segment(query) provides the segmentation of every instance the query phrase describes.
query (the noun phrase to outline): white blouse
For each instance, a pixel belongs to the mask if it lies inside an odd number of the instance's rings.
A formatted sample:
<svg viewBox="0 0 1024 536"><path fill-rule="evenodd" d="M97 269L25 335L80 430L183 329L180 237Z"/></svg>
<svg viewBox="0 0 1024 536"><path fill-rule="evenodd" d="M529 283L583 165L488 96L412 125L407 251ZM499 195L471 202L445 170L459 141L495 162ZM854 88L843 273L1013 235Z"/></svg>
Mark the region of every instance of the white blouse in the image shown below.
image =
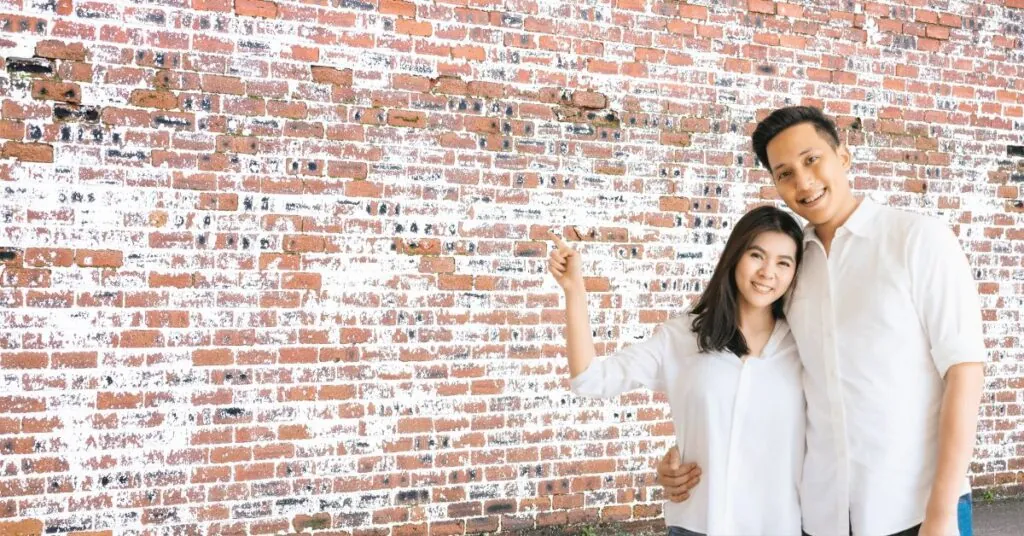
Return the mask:
<svg viewBox="0 0 1024 536"><path fill-rule="evenodd" d="M594 360L586 370L571 380L572 391L582 396L609 398L642 386L668 394L677 443L684 462L695 462L703 469L700 483L690 491L690 498L680 504L666 501L664 509L666 524L714 536L801 535L801 517L798 493L805 448L805 405L801 379L802 369L794 339L785 321L779 320L761 356L743 361L728 351L699 353L696 335L690 328L692 317L686 314L663 323L647 341L629 346L604 360Z"/></svg>

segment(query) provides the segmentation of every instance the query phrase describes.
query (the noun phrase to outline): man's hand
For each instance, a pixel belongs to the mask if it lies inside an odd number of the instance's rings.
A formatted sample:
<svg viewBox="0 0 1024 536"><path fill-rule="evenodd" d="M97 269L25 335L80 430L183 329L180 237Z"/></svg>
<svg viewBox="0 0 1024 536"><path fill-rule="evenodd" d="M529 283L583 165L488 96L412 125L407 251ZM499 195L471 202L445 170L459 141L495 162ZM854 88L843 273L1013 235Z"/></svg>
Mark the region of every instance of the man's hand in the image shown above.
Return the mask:
<svg viewBox="0 0 1024 536"><path fill-rule="evenodd" d="M687 500L690 496L689 491L700 482L701 469L694 463L681 464L680 454L677 446L673 446L665 455L657 465L657 482L664 487L666 498L673 502L681 502Z"/></svg>

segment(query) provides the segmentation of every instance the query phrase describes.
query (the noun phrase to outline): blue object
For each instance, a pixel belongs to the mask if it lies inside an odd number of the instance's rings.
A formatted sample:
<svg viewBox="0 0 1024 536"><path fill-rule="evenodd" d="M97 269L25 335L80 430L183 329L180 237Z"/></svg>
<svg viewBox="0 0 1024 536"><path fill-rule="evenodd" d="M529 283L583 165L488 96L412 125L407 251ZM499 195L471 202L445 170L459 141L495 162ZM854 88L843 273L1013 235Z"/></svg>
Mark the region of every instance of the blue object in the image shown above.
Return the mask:
<svg viewBox="0 0 1024 536"><path fill-rule="evenodd" d="M970 492L961 496L958 502L957 510L958 520L958 525L960 536L973 536L973 516L972 497Z"/></svg>

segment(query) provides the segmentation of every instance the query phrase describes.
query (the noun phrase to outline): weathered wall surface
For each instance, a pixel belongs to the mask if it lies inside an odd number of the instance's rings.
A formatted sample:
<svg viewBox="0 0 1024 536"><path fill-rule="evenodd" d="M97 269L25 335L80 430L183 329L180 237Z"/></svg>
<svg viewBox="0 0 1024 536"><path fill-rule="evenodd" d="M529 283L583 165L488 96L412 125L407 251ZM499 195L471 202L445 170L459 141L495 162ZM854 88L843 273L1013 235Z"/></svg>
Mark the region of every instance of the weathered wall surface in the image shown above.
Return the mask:
<svg viewBox="0 0 1024 536"><path fill-rule="evenodd" d="M974 472L974 485L1000 495L1024 492L1021 317L1024 297L1024 87L1021 1L805 2L801 5L759 1L349 0L0 0L0 263L0 531L106 531L118 534L259 533L329 527L344 534L456 534L562 523L653 519L661 512L649 466L669 442L668 408L644 392L605 403L575 399L564 382L558 289L543 271L547 229L581 228L599 341L608 349L646 335L698 292L734 220L750 205L775 199L767 175L755 167L747 138L757 118L785 103L814 103L837 117L854 152L856 189L880 201L937 215L955 226L977 272L991 361Z"/></svg>

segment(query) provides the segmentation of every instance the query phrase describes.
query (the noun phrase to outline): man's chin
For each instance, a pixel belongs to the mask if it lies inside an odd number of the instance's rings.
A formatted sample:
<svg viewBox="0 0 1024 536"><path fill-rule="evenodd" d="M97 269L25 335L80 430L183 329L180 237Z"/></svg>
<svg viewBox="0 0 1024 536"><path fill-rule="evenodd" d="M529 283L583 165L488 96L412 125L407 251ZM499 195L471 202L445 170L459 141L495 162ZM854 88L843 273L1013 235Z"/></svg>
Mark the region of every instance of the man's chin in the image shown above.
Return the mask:
<svg viewBox="0 0 1024 536"><path fill-rule="evenodd" d="M831 220L834 212L828 207L821 207L809 211L805 211L801 213L798 213L801 217L811 224L816 226L825 224Z"/></svg>

